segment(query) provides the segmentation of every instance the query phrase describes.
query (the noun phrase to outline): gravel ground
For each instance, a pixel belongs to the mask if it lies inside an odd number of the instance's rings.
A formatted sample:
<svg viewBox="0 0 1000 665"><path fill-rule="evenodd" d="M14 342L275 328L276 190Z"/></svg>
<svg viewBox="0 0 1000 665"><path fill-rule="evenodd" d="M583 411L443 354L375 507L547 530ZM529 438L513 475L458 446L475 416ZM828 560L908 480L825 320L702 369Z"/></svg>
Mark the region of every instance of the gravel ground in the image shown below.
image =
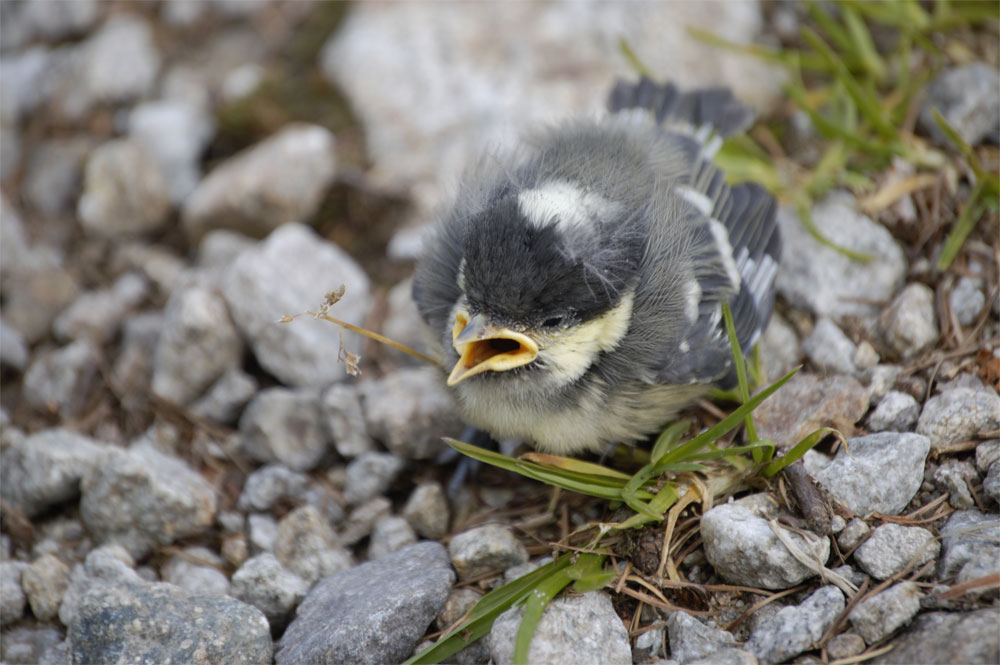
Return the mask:
<svg viewBox="0 0 1000 665"><path fill-rule="evenodd" d="M752 59L692 40L681 26L696 25L736 42L778 43L804 19L801 7L747 3L552 4L330 3L233 0L0 2L0 398L0 663L399 663L466 612L485 592L544 563L558 541L579 525L617 519L606 504L484 468L452 497L445 490L455 465L437 463L447 437L464 429L436 370L310 317L278 321L320 306L327 291L345 286L333 314L419 347L423 338L407 280L425 227L469 156L540 122L596 111L615 77L631 73L616 44L623 35L649 68L684 85L726 85L762 113L780 113L780 74ZM789 207L778 215L785 241L777 314L761 342L761 355L772 378L801 362L806 368L758 410L758 431L783 446L829 424L847 436L847 451L824 444L804 458L805 466L835 510L824 533L809 531L777 482L707 510L699 524L684 512L677 531L690 538L677 565L687 587L663 589L668 609L607 589L557 598L540 621L529 659L549 663L811 663L863 657L886 663L939 662L994 663L1000 659L1000 395L1000 308L997 215L981 222L948 272L932 269L946 236L941 209L954 206L956 173L943 172L937 193L909 193L884 210L866 213L852 194L837 190L813 205L812 219L831 241L877 257L862 265L816 241ZM929 140L944 144L928 114L933 104L996 164L1000 108L995 31L928 84L918 123ZM520 608L500 616L492 632L454 656L457 663L511 663ZM646 529L616 543L620 563L649 576L659 567L662 529ZM809 123L790 119L802 149L789 157L809 161ZM905 177L907 165L897 164L882 178Z"/></svg>

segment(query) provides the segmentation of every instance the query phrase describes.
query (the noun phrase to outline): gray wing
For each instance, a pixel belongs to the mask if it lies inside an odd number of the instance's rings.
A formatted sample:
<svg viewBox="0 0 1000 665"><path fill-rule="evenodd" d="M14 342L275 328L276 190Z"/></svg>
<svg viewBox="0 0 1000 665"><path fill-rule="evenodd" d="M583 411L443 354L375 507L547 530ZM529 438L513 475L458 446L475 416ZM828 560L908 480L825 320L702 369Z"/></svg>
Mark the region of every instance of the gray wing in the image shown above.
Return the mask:
<svg viewBox="0 0 1000 665"><path fill-rule="evenodd" d="M724 136L747 128L754 114L721 88L680 92L671 84L659 85L645 78L634 84L619 82L611 94L608 107L614 112L638 108L651 112L674 153L679 153L689 168L681 175L672 174L674 200L664 207L675 223L687 226L686 252L690 271L697 285L697 308L688 307L688 324L675 345L672 335L670 348L662 349L654 380L671 384L718 382L727 383L734 379L731 354L721 314L721 302L728 302L732 311L737 337L744 352L757 341L773 310L775 277L782 246L775 219L776 205L772 196L758 184L744 183L730 187L721 172L708 160L712 151L705 146L713 134ZM695 290L691 285L681 284L681 288Z"/></svg>

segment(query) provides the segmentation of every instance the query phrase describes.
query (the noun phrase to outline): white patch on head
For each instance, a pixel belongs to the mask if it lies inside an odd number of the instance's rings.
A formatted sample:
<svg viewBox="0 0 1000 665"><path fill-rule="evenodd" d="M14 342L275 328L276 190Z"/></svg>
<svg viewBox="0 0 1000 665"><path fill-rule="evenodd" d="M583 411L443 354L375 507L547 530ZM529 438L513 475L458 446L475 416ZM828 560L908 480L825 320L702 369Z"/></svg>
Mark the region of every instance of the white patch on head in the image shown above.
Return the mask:
<svg viewBox="0 0 1000 665"><path fill-rule="evenodd" d="M685 316L689 322L693 323L698 319L699 313L699 306L701 299L702 291L698 282L696 279L691 279L684 285L685 299Z"/></svg>
<svg viewBox="0 0 1000 665"><path fill-rule="evenodd" d="M548 370L545 374L545 380L558 385L565 385L576 381L593 363L600 352L610 351L617 347L627 332L630 325L634 298L632 293L625 294L616 306L595 319L584 322L573 328L555 333L547 340L540 340L539 360L547 366Z"/></svg>
<svg viewBox="0 0 1000 665"><path fill-rule="evenodd" d="M466 261L464 257L463 257L460 263L456 277L456 282L460 289L464 292L465 290L465 275Z"/></svg>
<svg viewBox="0 0 1000 665"><path fill-rule="evenodd" d="M679 349L682 353L686 353L690 351L690 345L688 341L686 340L682 340L679 345Z"/></svg>
<svg viewBox="0 0 1000 665"><path fill-rule="evenodd" d="M723 224L714 218L708 220L710 229L719 252L722 263L729 279L734 289L738 289L741 283L740 272L734 259L732 246L729 241L728 231Z"/></svg>
<svg viewBox="0 0 1000 665"><path fill-rule="evenodd" d="M701 213L707 217L711 217L714 206L710 198L705 194L689 186L677 186L677 191L685 200L693 206Z"/></svg>
<svg viewBox="0 0 1000 665"><path fill-rule="evenodd" d="M544 227L556 221L563 229L570 227L589 228L596 222L611 220L619 211L621 205L592 192L589 192L566 181L554 180L535 188L522 191L518 197L519 210L528 220L538 227Z"/></svg>

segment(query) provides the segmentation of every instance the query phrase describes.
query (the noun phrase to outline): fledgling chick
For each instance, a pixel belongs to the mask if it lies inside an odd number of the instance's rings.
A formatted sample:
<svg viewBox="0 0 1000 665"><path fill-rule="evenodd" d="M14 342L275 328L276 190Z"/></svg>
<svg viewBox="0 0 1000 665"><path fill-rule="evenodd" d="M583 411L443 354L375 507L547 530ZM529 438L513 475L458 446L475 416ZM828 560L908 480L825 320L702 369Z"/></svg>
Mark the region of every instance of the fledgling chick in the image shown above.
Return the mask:
<svg viewBox="0 0 1000 665"><path fill-rule="evenodd" d="M564 455L603 450L608 443L638 441L659 430L675 413L711 387L735 376L720 303L730 303L740 344L746 350L754 344L770 317L780 245L773 198L757 184L729 185L709 160L725 135L746 128L753 115L722 88L679 93L675 87L643 80L636 84L618 83L610 98L610 114L601 121L578 121L540 132L513 156L488 158L468 175L455 203L426 242L413 285L416 304L440 346L450 385L466 421L500 439L521 438L543 451Z"/></svg>

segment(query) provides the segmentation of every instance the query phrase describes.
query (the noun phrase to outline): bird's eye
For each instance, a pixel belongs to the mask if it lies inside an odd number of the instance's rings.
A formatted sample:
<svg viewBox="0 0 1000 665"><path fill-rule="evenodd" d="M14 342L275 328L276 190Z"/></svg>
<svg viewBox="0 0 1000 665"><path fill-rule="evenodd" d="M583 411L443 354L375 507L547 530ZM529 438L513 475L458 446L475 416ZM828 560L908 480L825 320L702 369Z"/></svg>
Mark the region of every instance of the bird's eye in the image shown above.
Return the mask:
<svg viewBox="0 0 1000 665"><path fill-rule="evenodd" d="M543 322L543 327L556 327L562 324L564 316L555 316L547 319Z"/></svg>

